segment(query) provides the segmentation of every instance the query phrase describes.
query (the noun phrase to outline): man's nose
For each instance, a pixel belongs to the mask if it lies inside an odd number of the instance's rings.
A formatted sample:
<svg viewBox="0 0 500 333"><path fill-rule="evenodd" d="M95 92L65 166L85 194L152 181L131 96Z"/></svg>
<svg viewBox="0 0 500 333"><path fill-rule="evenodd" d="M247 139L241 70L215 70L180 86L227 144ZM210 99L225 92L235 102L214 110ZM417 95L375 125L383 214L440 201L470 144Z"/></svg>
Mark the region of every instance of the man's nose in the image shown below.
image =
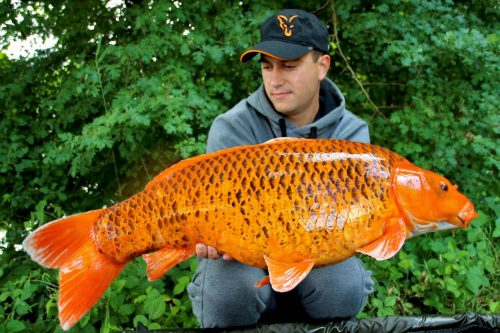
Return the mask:
<svg viewBox="0 0 500 333"><path fill-rule="evenodd" d="M275 87L283 85L284 82L282 72L280 68L276 68L278 67L276 65L272 70L270 74L271 76L270 81L272 86Z"/></svg>

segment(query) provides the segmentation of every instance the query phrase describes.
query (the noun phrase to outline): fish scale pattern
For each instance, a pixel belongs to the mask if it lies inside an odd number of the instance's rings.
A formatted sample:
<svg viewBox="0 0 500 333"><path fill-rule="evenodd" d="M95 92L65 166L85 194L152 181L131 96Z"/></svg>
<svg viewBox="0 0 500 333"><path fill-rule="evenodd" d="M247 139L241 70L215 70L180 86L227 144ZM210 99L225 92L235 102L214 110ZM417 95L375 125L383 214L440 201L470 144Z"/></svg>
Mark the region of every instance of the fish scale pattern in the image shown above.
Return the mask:
<svg viewBox="0 0 500 333"><path fill-rule="evenodd" d="M385 219L397 214L390 192L390 178L394 162L404 159L391 151L372 145L339 140L309 140L283 139L271 143L234 148L185 160L164 171L149 184L144 191L112 207L103 214L94 226L94 237L99 250L118 262L124 262L140 254L162 248L193 248L197 242L203 242L231 255L241 262L260 267L265 267L264 255L287 260L313 259L318 266L341 260L353 254L355 250L381 236Z"/></svg>

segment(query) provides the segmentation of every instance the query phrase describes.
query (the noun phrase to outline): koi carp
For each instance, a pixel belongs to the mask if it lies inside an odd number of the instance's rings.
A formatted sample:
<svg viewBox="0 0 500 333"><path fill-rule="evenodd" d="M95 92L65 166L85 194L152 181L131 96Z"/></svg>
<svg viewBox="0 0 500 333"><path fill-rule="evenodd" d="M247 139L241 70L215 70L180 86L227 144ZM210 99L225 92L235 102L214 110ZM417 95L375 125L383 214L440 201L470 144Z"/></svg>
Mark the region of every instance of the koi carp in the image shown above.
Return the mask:
<svg viewBox="0 0 500 333"><path fill-rule="evenodd" d="M453 228L464 228L477 216L473 204L444 177L416 166L392 151L375 145L332 139L299 139L283 138L256 145L235 147L186 159L168 168L155 177L141 192L113 206L62 218L41 226L24 240L23 246L33 260L46 267L59 269L59 319L63 329L68 330L95 304L127 263L136 256L142 256L147 264L148 280L158 280L172 267L194 255L196 243L205 243L243 263L267 269L269 276L255 283L258 287L268 283L278 292L289 292L308 275L312 268L342 261L360 252L379 260L389 259L400 250L407 238L431 231Z"/></svg>

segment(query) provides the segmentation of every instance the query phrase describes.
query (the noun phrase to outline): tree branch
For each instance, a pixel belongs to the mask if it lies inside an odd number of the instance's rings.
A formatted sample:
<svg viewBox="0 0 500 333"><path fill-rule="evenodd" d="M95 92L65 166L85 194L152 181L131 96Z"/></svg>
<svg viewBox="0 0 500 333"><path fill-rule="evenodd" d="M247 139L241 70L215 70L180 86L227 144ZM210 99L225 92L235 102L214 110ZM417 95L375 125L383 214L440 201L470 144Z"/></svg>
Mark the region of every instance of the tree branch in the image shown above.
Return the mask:
<svg viewBox="0 0 500 333"><path fill-rule="evenodd" d="M325 3L318 8L311 12L312 13L316 15L319 11L320 12L326 8L330 5L332 0L327 0Z"/></svg>
<svg viewBox="0 0 500 333"><path fill-rule="evenodd" d="M369 95L365 89L363 84L358 78L356 73L351 66L349 62L343 52L340 44L340 40L338 36L338 23L336 11L335 6L335 0L331 0L332 8L332 15L334 34L334 40L336 44L339 53L345 63L347 68L351 74L351 75L360 88L367 100L374 110L372 117L377 113L382 116L386 120L388 120L386 116L381 112L379 108L371 99Z"/></svg>

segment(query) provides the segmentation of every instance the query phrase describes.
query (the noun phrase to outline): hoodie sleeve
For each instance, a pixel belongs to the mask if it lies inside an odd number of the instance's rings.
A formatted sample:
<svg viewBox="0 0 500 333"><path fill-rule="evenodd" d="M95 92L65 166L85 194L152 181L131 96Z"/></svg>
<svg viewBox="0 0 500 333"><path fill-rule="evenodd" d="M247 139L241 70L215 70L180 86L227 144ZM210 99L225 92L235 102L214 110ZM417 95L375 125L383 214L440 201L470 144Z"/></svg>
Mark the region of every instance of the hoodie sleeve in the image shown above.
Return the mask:
<svg viewBox="0 0 500 333"><path fill-rule="evenodd" d="M212 124L208 136L206 150L207 153L215 152L222 149L245 145L258 143L255 138L252 130L248 128L248 124L242 118L236 117L229 113L225 113L217 117Z"/></svg>
<svg viewBox="0 0 500 333"><path fill-rule="evenodd" d="M367 123L355 116L349 111L345 110L345 114L341 121L337 127L339 131L336 135L336 137L341 139L353 141L357 142L370 143L369 129Z"/></svg>
<svg viewBox="0 0 500 333"><path fill-rule="evenodd" d="M208 133L207 146L207 153L212 153L219 150L227 148L239 146L243 140L240 135L237 135L238 130L224 118L218 117L213 122Z"/></svg>

